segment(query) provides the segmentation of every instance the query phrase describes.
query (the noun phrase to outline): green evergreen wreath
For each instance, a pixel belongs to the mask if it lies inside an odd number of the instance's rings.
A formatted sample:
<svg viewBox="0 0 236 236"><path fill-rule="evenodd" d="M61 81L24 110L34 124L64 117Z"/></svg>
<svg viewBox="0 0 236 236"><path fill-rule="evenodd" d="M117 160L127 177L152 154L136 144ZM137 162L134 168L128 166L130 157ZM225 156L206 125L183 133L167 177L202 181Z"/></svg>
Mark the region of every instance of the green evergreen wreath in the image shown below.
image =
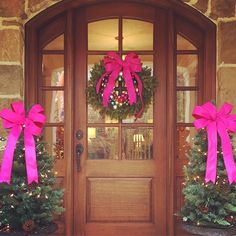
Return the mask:
<svg viewBox="0 0 236 236"><path fill-rule="evenodd" d="M100 77L105 73L105 69L102 61L98 64L94 64L90 72L91 75L88 84L86 91L88 104L92 106L94 110L99 112L102 116L107 115L111 117L111 119L115 119L120 120L124 119L128 116L132 116L139 112L142 106L141 101L139 96L137 94L137 102L131 105L126 101L117 104L117 100L116 103L112 98L111 94L108 107L103 107L102 96L101 90L97 95L96 90L96 85ZM152 96L157 85L157 81L151 74L151 68L144 66L141 72L137 73L142 83L143 87L142 91L143 105L143 113L146 112L149 106L152 102ZM124 84L124 80L121 73L116 80L116 84ZM137 82L133 77L133 81L137 92ZM114 92L115 87L112 91Z"/></svg>

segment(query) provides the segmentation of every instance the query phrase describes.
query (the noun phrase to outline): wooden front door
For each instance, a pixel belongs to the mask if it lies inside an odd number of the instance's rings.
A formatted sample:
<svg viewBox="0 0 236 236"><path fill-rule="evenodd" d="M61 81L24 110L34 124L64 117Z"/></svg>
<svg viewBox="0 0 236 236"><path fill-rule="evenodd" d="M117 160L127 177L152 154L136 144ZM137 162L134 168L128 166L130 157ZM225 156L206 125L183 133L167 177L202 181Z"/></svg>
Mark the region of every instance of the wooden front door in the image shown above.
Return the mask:
<svg viewBox="0 0 236 236"><path fill-rule="evenodd" d="M133 236L154 236L166 234L166 173L165 169L166 163L165 146L166 128L165 69L165 41L163 40L165 31L157 25L164 21L162 12L144 5L134 4L118 4L114 3L91 6L77 10L75 23L76 27L75 38L75 84L74 91L75 95L74 106L74 146L82 145L84 150L80 158L80 168L74 167L74 235L103 236ZM92 107L87 104L85 91L91 67L102 59L107 52L113 50L122 56L134 50L141 58L143 64L151 67L155 76L160 78L162 82L155 95L154 103L142 117L136 121L131 117L121 121L112 120L108 117L102 117ZM76 133L80 130L83 134L83 138L77 138Z"/></svg>

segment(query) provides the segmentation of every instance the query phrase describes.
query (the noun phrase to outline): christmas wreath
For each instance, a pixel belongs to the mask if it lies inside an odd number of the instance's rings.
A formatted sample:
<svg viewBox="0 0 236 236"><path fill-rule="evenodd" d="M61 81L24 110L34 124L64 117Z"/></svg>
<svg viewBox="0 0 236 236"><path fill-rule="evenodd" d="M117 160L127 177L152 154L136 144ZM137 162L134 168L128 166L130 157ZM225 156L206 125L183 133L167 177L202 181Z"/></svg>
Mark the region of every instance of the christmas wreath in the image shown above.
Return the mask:
<svg viewBox="0 0 236 236"><path fill-rule="evenodd" d="M143 113L147 110L152 101L153 94L157 83L155 78L151 75L151 68L146 66L142 67L140 58L134 53L129 53L123 61L115 52L109 52L101 62L93 66L90 72L90 77L87 88L87 100L89 104L103 116L108 115L113 119L117 119L119 120L124 119L128 116L134 115L136 119L141 117Z"/></svg>

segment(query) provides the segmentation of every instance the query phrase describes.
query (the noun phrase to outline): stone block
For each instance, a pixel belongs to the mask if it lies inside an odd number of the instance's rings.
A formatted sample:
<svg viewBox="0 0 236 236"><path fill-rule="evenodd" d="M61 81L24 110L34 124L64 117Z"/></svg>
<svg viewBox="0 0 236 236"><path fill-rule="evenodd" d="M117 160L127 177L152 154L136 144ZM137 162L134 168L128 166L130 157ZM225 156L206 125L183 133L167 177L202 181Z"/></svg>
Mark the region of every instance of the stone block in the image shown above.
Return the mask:
<svg viewBox="0 0 236 236"><path fill-rule="evenodd" d="M0 17L17 17L22 15L23 13L24 15L24 8L25 0L1 0L0 3Z"/></svg>
<svg viewBox="0 0 236 236"><path fill-rule="evenodd" d="M9 98L11 99L7 98L0 98L0 110L4 109L2 108L6 108L10 109L12 107L10 106L13 101L17 101L21 100L16 98L16 99ZM1 136L5 138L7 137L8 133L9 132L4 129L3 128L1 123L0 128L0 136Z"/></svg>
<svg viewBox="0 0 236 236"><path fill-rule="evenodd" d="M22 38L23 36L21 31L19 30L9 29L5 29L0 31L0 56L0 61L7 61L22 62L23 48L23 42Z"/></svg>
<svg viewBox="0 0 236 236"><path fill-rule="evenodd" d="M30 8L30 12L34 13L45 9L46 8L54 4L54 3L62 1L63 0L29 0L28 5L29 10Z"/></svg>
<svg viewBox="0 0 236 236"><path fill-rule="evenodd" d="M2 95L11 94L16 95L14 94L22 95L23 87L22 89L23 79L23 70L21 66L15 65L0 65L0 94Z"/></svg>
<svg viewBox="0 0 236 236"><path fill-rule="evenodd" d="M222 62L230 64L236 64L236 21L232 21L234 22L220 22L219 27L218 35L219 43L219 60L220 64Z"/></svg>
<svg viewBox="0 0 236 236"><path fill-rule="evenodd" d="M235 15L235 8L236 0L213 0L215 1L211 1L211 13L210 17L214 19L217 19L219 17L231 17Z"/></svg>
<svg viewBox="0 0 236 236"><path fill-rule="evenodd" d="M232 112L236 113L236 67L221 67L218 72L218 84L217 99L217 103L218 105L222 105L224 102L228 102L234 105L234 111Z"/></svg>
<svg viewBox="0 0 236 236"><path fill-rule="evenodd" d="M198 2L196 4L192 5L203 13L205 13L207 11L208 5L208 0L198 0Z"/></svg>

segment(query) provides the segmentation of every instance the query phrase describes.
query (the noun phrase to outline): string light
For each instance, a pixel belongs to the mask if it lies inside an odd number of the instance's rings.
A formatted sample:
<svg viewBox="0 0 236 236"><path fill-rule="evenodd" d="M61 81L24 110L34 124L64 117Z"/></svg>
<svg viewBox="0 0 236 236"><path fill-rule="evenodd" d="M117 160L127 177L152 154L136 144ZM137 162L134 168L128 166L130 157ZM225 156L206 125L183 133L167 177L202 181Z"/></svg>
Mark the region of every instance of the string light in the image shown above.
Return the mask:
<svg viewBox="0 0 236 236"><path fill-rule="evenodd" d="M41 195L39 194L38 193L37 198L40 198Z"/></svg>
<svg viewBox="0 0 236 236"><path fill-rule="evenodd" d="M13 204L12 206L11 204L11 208L14 208Z"/></svg>
<svg viewBox="0 0 236 236"><path fill-rule="evenodd" d="M45 198L48 199L48 197L49 196L45 195Z"/></svg>

